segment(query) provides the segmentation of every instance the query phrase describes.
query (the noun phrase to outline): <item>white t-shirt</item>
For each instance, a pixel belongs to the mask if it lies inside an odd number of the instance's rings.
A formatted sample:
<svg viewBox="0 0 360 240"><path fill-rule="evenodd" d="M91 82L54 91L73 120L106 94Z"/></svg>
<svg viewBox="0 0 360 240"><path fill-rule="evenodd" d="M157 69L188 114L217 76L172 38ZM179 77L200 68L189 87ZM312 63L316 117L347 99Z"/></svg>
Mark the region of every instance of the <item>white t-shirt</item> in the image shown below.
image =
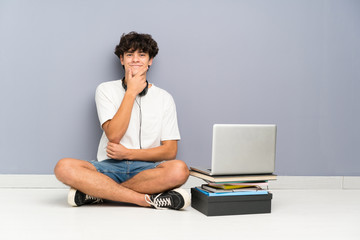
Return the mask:
<svg viewBox="0 0 360 240"><path fill-rule="evenodd" d="M177 120L176 107L173 98L169 93L162 89L152 85L145 96L141 97L137 96L134 103L128 128L120 143L127 148L132 149L140 149L140 141L143 149L153 148L161 145L160 141L169 140L180 140L180 135ZM119 108L125 93L121 80L117 80L115 81L105 82L97 86L95 98L100 125L113 118ZM110 158L106 155L106 149L108 142L105 132L103 133L99 144L97 158L99 162ZM141 138L140 135L140 129L141 131Z"/></svg>

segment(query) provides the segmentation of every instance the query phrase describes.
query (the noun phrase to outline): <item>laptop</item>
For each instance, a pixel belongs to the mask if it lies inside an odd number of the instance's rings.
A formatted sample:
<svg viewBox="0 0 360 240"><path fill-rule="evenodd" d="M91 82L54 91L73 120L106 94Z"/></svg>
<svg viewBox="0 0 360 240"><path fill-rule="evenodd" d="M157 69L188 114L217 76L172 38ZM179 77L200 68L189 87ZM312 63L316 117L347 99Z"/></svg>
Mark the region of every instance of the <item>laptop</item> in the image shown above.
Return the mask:
<svg viewBox="0 0 360 240"><path fill-rule="evenodd" d="M213 127L212 154L211 169L192 167L189 169L209 175L232 175L267 174L272 174L275 169L276 139L276 133L277 127L273 124L215 124Z"/></svg>

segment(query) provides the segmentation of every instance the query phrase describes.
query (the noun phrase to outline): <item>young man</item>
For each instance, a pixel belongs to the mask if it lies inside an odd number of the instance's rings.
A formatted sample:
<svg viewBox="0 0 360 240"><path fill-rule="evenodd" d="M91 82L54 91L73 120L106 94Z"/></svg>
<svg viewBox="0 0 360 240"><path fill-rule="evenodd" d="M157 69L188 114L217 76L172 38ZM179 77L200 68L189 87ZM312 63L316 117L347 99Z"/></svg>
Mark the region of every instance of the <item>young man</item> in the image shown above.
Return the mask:
<svg viewBox="0 0 360 240"><path fill-rule="evenodd" d="M68 203L73 206L100 202L104 199L132 203L141 206L151 206L158 208L182 209L188 206L190 202L190 196L185 190L178 188L185 183L189 175L189 169L183 161L175 160L177 152L177 142L180 138L174 101L170 94L154 85L147 82L147 72L158 52L157 44L150 35L132 32L122 35L119 45L115 48L115 53L120 59L121 63L125 70L124 79L100 84L96 90L96 105L101 126L104 131L98 149L98 161L86 161L69 158L60 159L55 168L55 174L58 179L65 184L71 186L68 196Z"/></svg>

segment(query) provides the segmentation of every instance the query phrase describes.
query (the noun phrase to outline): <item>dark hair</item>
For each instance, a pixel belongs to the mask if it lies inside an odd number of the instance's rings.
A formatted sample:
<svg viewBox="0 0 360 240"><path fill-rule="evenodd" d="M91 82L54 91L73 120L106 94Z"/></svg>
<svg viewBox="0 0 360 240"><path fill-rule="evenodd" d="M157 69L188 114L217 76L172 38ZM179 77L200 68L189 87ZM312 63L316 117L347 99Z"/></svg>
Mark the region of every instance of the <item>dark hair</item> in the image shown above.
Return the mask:
<svg viewBox="0 0 360 240"><path fill-rule="evenodd" d="M116 46L114 54L118 56L118 57L123 56L125 52L130 51L134 51L139 50L141 51L149 54L150 59L155 57L158 53L159 49L156 42L152 37L151 35L147 34L140 34L134 31L127 34L124 33L121 37L119 44Z"/></svg>

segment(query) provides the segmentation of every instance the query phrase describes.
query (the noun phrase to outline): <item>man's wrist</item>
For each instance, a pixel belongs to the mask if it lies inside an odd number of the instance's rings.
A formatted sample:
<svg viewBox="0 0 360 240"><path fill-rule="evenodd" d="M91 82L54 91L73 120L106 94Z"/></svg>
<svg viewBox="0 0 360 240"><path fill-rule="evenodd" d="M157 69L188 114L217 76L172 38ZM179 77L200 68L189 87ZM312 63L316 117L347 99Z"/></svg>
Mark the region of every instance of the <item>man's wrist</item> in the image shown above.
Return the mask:
<svg viewBox="0 0 360 240"><path fill-rule="evenodd" d="M125 96L127 96L131 98L135 99L137 95L137 93L129 90L128 89L125 93Z"/></svg>
<svg viewBox="0 0 360 240"><path fill-rule="evenodd" d="M130 160L134 160L134 149L127 149L126 154L126 159Z"/></svg>

